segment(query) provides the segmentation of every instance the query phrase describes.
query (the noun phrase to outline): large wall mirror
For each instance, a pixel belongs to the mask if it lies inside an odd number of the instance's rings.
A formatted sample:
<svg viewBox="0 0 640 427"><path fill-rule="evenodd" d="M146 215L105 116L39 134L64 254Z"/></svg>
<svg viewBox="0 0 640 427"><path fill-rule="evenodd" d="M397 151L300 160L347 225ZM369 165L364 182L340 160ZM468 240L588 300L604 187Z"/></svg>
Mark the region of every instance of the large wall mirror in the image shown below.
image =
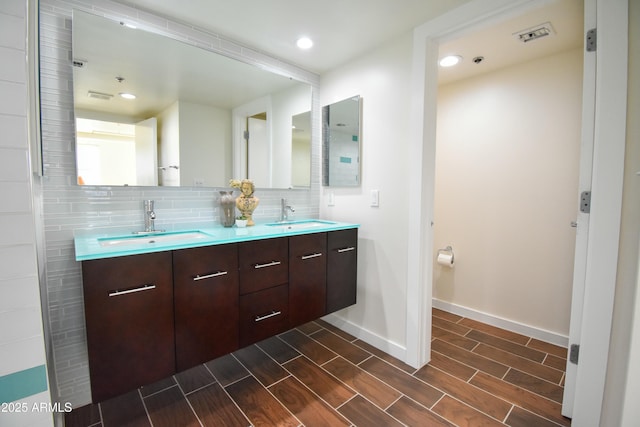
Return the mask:
<svg viewBox="0 0 640 427"><path fill-rule="evenodd" d="M361 138L361 96L354 96L326 106L322 107L323 171L323 185L328 186L350 187L360 185L360 175L361 171L360 160Z"/></svg>
<svg viewBox="0 0 640 427"><path fill-rule="evenodd" d="M73 11L74 108L76 120L76 152L78 183L88 185L159 186L187 186L226 187L230 179L251 178L258 188L293 188L310 186L311 144L311 102L312 90L310 85L216 53L158 34L130 27L120 22L80 11Z"/></svg>

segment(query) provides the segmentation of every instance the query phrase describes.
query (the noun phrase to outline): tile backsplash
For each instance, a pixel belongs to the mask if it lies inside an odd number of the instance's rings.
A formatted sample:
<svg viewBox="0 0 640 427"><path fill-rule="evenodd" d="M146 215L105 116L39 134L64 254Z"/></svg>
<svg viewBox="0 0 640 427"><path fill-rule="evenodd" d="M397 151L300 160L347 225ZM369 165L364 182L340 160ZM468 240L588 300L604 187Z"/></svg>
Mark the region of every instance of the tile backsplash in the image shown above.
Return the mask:
<svg viewBox="0 0 640 427"><path fill-rule="evenodd" d="M108 16L129 16L146 25L165 28L176 36L212 51L225 53L276 70L313 86L312 114L313 124L311 189L307 190L256 190L261 202L253 217L261 221L278 219L281 198L285 196L296 209L296 218L319 216L320 172L320 156L318 76L237 44L218 35L209 33L113 2L104 0L40 0L40 65L42 140L44 175L42 179L42 206L44 225L46 285L48 304L44 313L49 319L52 351L57 390L52 391L54 399L80 406L90 402L89 374L85 332L80 264L75 261L73 235L99 229L117 232L143 229L142 200L150 199L156 200L157 228L171 230L218 225L217 188L124 187L76 186L71 39L71 18L73 8Z"/></svg>

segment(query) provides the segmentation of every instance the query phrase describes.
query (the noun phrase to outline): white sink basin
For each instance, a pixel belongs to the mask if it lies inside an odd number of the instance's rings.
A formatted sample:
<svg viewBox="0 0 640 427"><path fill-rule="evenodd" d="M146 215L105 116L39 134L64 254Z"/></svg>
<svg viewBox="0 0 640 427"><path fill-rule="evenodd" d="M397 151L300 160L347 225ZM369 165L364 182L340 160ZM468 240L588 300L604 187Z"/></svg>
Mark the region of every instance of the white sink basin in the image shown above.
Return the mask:
<svg viewBox="0 0 640 427"><path fill-rule="evenodd" d="M266 223L267 226L277 227L281 227L285 230L293 230L306 229L318 227L323 227L329 225L333 225L337 222L322 220L314 220L312 219L310 220L288 221L282 222Z"/></svg>
<svg viewBox="0 0 640 427"><path fill-rule="evenodd" d="M191 231L171 232L155 234L145 234L104 238L98 238L99 246L108 247L128 246L139 245L150 245L166 243L177 243L198 240L213 237L210 235L197 230L195 231Z"/></svg>

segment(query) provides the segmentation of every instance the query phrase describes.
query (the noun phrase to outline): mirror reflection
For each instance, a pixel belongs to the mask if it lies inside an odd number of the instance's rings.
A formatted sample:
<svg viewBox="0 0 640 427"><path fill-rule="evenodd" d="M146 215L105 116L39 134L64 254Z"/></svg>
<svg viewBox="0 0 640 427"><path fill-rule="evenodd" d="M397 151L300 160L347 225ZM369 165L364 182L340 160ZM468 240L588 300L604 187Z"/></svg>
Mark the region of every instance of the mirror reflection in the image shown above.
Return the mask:
<svg viewBox="0 0 640 427"><path fill-rule="evenodd" d="M338 186L347 187L360 185L360 139L361 129L360 124L361 96L355 96L323 107L322 112L323 134L323 186Z"/></svg>
<svg viewBox="0 0 640 427"><path fill-rule="evenodd" d="M118 22L80 11L73 11L74 105L76 120L78 183L89 185L184 186L227 187L230 179L251 178L258 188L288 188L309 186L311 156L310 132L308 136L309 145L297 141L310 130L311 86L262 69L164 36L128 27ZM295 122L299 116L307 117L308 123L299 125L305 132L298 131ZM263 127L256 132L250 131L255 122Z"/></svg>

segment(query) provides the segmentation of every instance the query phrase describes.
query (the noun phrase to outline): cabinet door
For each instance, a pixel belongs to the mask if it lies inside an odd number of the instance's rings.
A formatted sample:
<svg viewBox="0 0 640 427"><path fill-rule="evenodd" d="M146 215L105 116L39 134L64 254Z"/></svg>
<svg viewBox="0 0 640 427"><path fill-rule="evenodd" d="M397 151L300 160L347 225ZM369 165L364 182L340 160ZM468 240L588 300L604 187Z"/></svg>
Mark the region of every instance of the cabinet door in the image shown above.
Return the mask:
<svg viewBox="0 0 640 427"><path fill-rule="evenodd" d="M157 253L84 261L82 267L90 377L93 402L98 402L164 378L175 373L172 259L171 252Z"/></svg>
<svg viewBox="0 0 640 427"><path fill-rule="evenodd" d="M356 303L357 263L357 229L347 229L328 233L327 290L327 313L331 313Z"/></svg>
<svg viewBox="0 0 640 427"><path fill-rule="evenodd" d="M240 345L243 347L283 332L288 329L288 286L286 284L255 292L240 296Z"/></svg>
<svg viewBox="0 0 640 427"><path fill-rule="evenodd" d="M289 306L290 326L294 327L316 319L324 315L326 311L327 249L327 233L318 233L290 237L289 242L290 257L289 262Z"/></svg>
<svg viewBox="0 0 640 427"><path fill-rule="evenodd" d="M284 284L288 282L288 238L276 238L274 239L269 239L245 242L239 243L240 281L240 294L245 294L272 287Z"/></svg>
<svg viewBox="0 0 640 427"><path fill-rule="evenodd" d="M176 347L176 370L181 371L236 350L238 346L238 255L236 244L225 245L179 250L173 252L174 296Z"/></svg>

